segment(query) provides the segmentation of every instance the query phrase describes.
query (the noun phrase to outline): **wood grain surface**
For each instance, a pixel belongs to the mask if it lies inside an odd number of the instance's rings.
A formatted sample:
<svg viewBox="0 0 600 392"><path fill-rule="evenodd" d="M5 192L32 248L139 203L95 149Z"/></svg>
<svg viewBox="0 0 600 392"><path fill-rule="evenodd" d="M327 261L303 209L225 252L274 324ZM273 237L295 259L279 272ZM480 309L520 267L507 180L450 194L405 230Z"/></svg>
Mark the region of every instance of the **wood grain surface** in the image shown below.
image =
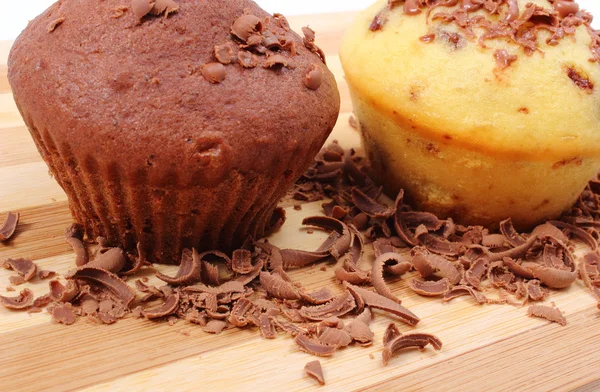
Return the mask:
<svg viewBox="0 0 600 392"><path fill-rule="evenodd" d="M409 351L392 360L387 367L383 367L381 356L383 330L392 319L377 311L374 322L375 344L368 348L350 347L339 351L331 359L322 359L327 385L320 388L314 380L304 376L303 367L312 357L298 350L292 340L282 334L274 341L262 339L257 330L231 330L217 336L205 334L200 328L183 321L171 326L164 322L127 319L110 326L98 326L82 319L70 327L54 324L46 313L30 314L0 309L0 389L6 391L86 389L100 391L128 390L330 390L334 391L367 390L458 390L462 391L503 390L598 390L600 377L600 315L594 299L578 280L570 289L552 293L551 299L566 315L569 324L565 327L526 317L526 308L494 305L477 306L467 297L444 304L439 300L418 297L409 290L403 279L392 282L393 292L404 300L403 304L423 319L416 330L437 334L445 344L442 351ZM65 194L49 175L34 146L14 104L6 78L6 61L11 42L0 42L0 220L8 210L21 211L22 220L14 240L0 246L0 261L10 257L30 257L41 267L63 274L74 265L74 255L63 239L63 231L71 222ZM359 136L348 124L351 106L337 51L343 30L353 18L351 13L290 18L294 29L309 24L318 32L318 42L326 52L329 66L336 75L342 95L342 112L332 137L346 147L359 146ZM308 234L301 226L302 217L321 213L320 202L304 204L300 212L287 205L288 220L282 230L269 239L277 246L315 250L327 233ZM326 272L319 265L290 274L309 288L336 287L332 266L325 264ZM48 283L37 278L21 287L29 287L38 295L48 292ZM0 294L6 293L10 272L0 269ZM367 266L374 258L368 253L363 261ZM159 267L162 272L173 272L173 267ZM401 331L409 331L409 327L399 324Z"/></svg>

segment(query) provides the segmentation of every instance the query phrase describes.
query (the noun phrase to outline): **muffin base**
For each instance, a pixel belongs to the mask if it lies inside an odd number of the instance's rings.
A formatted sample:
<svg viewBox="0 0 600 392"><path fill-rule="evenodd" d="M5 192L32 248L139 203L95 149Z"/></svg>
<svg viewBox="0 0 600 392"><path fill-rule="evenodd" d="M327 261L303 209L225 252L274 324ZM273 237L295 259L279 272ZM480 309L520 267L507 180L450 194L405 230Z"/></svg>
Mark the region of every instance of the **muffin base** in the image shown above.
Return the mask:
<svg viewBox="0 0 600 392"><path fill-rule="evenodd" d="M49 168L51 173L68 196L70 210L76 222L82 224L89 239L93 240L100 236L106 238L110 246L120 246L129 252L136 253L138 241L147 259L152 262L178 264L184 248L195 248L201 251L218 249L227 252L241 247L248 237L259 239L268 233L274 211L280 199L307 167L322 141L314 141L311 146L296 147L287 160L274 160L271 164L272 171L269 175L231 171L217 186L188 178L181 178L175 170L159 181L151 178L151 167L142 167L136 172L126 172L116 161L102 162L92 156L81 156L67 143L58 143L47 129L35 125L27 113L21 112L39 151Z"/></svg>
<svg viewBox="0 0 600 392"><path fill-rule="evenodd" d="M355 113L359 121L363 143L373 169L373 175L384 187L387 194L394 195L403 187L417 208L433 212L441 217L451 217L461 224L476 225L497 228L497 223L510 216L518 230L525 230L546 219L556 218L573 205L588 182L597 172L600 167L600 159L566 156L561 159L550 161L541 157L537 160L516 159L500 154L492 154L467 149L442 136L439 141L422 136L414 122L362 98L351 89Z"/></svg>

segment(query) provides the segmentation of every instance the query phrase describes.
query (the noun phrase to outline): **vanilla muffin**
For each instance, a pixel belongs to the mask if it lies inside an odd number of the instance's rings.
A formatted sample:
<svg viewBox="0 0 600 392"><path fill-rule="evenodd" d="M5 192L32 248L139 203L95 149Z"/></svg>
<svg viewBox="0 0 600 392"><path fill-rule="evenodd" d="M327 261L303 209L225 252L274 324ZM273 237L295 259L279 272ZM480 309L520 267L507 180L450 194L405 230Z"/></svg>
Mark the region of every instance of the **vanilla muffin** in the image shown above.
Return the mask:
<svg viewBox="0 0 600 392"><path fill-rule="evenodd" d="M600 39L589 26L592 17L573 2L564 0L490 1L483 6L467 0L445 2L450 6L426 6L417 1L406 2L381 0L360 14L345 36L340 54L360 127L364 145L376 175L391 195L404 187L418 207L464 223L491 226L509 216L518 228L526 228L544 219L556 217L571 207L589 180L600 168Z"/></svg>
<svg viewBox="0 0 600 392"><path fill-rule="evenodd" d="M30 23L11 49L8 74L14 98L41 154L59 184L65 190L74 219L83 225L89 238L104 236L110 243L134 252L138 243L151 262L177 263L184 248L232 250L242 245L249 236L258 239L269 231L276 204L312 161L336 123L340 101L335 79L324 63L323 54L314 42L314 32L305 28L306 38L292 31L283 15L269 15L252 1L240 0L82 0L57 2Z"/></svg>

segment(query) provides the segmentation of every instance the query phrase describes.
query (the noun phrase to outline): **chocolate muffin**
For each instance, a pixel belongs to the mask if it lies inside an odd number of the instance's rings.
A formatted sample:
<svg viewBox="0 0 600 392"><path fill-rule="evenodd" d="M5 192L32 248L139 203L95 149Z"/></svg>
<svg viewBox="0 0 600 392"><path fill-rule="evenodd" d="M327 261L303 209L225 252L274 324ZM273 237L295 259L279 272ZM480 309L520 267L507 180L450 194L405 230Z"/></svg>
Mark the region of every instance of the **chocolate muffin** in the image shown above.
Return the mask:
<svg viewBox="0 0 600 392"><path fill-rule="evenodd" d="M240 246L249 236L260 238L268 230L277 202L308 166L336 124L340 101L335 80L324 63L324 55L314 43L314 31L306 29L304 39L292 31L283 15L270 16L252 1L238 0L217 1L177 0L83 0L57 2L29 24L12 47L9 59L9 79L17 105L50 171L67 194L73 218L84 226L88 237L104 236L113 244L133 251L138 243L152 262L176 262L184 247L229 249Z"/></svg>

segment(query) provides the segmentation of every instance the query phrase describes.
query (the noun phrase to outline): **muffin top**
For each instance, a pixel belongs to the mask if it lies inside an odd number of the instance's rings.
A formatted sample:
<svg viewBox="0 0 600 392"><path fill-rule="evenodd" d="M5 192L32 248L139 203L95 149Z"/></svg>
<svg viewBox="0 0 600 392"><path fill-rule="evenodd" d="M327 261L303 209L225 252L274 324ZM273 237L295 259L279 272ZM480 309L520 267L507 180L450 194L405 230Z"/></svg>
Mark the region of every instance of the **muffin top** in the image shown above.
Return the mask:
<svg viewBox="0 0 600 392"><path fill-rule="evenodd" d="M574 2L565 0L459 0L444 0L428 6L424 0L381 0L360 15L345 37L341 52L342 62L350 85L365 98L419 132L443 143L454 143L471 149L509 157L543 160L600 156L600 36L589 26L592 17Z"/></svg>
<svg viewBox="0 0 600 392"><path fill-rule="evenodd" d="M9 80L26 122L42 133L49 133L58 144L67 143L77 156L90 156L119 164L127 173L148 167L150 181L163 182L173 172L189 172L189 182L218 183L231 169L244 173L268 173L270 163L279 156L287 162L297 146L322 144L335 123L339 110L339 96L334 77L325 66L323 54L314 43L314 31L304 28L306 37L302 38L291 30L282 15L270 16L253 2L240 0L212 1L184 0L63 0L56 3L30 23L14 44L9 60Z"/></svg>

